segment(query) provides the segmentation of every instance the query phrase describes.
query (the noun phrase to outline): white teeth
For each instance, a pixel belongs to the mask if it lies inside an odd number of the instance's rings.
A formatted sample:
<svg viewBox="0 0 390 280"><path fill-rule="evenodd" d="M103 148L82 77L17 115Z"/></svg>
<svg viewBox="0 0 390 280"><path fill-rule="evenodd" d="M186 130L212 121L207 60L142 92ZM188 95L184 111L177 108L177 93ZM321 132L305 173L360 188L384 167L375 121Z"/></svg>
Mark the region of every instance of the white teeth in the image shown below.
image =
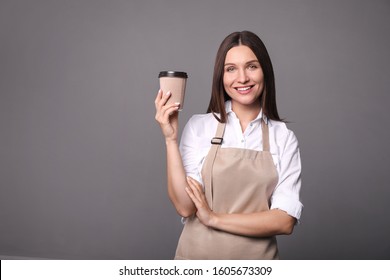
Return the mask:
<svg viewBox="0 0 390 280"><path fill-rule="evenodd" d="M237 90L241 91L245 91L250 89L252 87L246 87L244 88L237 88Z"/></svg>

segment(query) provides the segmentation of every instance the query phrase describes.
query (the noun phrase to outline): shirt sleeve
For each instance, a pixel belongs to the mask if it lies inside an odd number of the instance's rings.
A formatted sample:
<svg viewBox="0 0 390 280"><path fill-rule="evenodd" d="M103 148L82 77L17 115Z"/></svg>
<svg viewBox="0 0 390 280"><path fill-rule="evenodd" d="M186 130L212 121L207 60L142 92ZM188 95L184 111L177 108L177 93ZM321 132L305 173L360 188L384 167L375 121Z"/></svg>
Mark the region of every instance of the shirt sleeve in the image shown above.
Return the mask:
<svg viewBox="0 0 390 280"><path fill-rule="evenodd" d="M303 206L300 200L299 196L301 185L301 164L300 153L297 139L293 132L289 130L287 137L286 144L280 159L280 164L279 181L271 198L271 209L280 209L287 212L290 215L294 217L299 221Z"/></svg>
<svg viewBox="0 0 390 280"><path fill-rule="evenodd" d="M180 143L180 147L179 147L182 158L184 168L187 176L189 176L201 183L203 186L203 181L199 167L202 160L202 156L199 152L200 149L199 144L201 140L199 138L196 134L193 127L194 123L194 117L192 117L187 123L184 128L182 134Z"/></svg>

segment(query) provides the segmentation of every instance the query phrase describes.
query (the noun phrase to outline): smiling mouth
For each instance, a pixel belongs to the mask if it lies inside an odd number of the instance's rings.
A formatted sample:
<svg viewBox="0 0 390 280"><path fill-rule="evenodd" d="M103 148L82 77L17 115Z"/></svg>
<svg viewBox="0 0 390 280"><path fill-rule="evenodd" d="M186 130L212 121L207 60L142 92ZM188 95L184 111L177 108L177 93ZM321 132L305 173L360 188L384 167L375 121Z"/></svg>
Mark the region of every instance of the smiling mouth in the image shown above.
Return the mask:
<svg viewBox="0 0 390 280"><path fill-rule="evenodd" d="M240 93L246 93L255 86L251 85L253 86L239 87L235 87L236 90Z"/></svg>

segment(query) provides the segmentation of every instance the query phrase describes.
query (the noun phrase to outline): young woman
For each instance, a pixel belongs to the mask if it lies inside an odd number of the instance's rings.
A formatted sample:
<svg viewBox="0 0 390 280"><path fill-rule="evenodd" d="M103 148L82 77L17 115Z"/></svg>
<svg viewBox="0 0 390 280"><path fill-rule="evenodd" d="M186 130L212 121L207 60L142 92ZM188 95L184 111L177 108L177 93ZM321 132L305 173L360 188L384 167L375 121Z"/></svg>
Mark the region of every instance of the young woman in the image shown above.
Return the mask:
<svg viewBox="0 0 390 280"><path fill-rule="evenodd" d="M165 105L170 96L169 92L159 91L155 101L157 121L160 125L165 139L167 151L167 162L168 194L179 215L186 218L184 228L177 247L175 259L279 259L275 235L291 234L303 207L299 199L301 166L298 142L293 132L289 130L279 117L276 106L274 76L271 61L265 46L258 36L248 31L232 33L224 39L218 50L215 64L211 98L207 114L195 115L189 120L184 129L179 148L178 141L178 104Z"/></svg>

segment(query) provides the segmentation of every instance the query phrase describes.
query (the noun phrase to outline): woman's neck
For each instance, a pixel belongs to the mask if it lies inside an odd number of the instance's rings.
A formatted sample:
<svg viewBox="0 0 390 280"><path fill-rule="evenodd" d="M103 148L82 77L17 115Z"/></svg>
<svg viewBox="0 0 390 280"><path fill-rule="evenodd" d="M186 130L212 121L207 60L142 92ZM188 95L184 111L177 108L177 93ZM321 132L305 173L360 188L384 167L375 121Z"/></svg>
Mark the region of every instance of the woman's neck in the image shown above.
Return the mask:
<svg viewBox="0 0 390 280"><path fill-rule="evenodd" d="M235 102L232 99L232 110L236 115L240 122L242 132L244 132L249 123L255 119L258 115L259 114L261 109L261 105L259 101L250 105L245 105Z"/></svg>

